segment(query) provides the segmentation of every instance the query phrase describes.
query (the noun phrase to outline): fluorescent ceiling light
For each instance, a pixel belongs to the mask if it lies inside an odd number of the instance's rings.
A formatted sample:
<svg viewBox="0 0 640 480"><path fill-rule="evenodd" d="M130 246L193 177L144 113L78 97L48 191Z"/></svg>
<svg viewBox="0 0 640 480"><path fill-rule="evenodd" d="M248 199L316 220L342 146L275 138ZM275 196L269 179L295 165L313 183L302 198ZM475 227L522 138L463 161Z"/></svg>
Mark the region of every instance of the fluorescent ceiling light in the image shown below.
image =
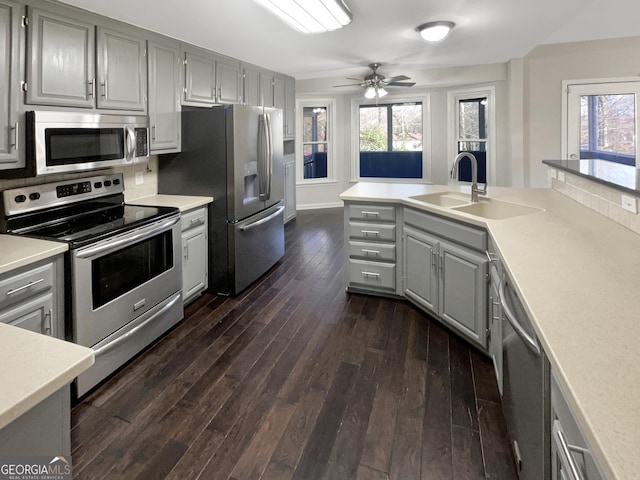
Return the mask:
<svg viewBox="0 0 640 480"><path fill-rule="evenodd" d="M442 40L448 35L450 31L455 25L453 22L447 21L437 21L433 22L429 22L419 26L416 29L421 35L424 40L430 42L437 42Z"/></svg>
<svg viewBox="0 0 640 480"><path fill-rule="evenodd" d="M258 3L288 23L297 30L304 33L319 33L338 29L349 24L352 19L351 13L342 0L254 0Z"/></svg>

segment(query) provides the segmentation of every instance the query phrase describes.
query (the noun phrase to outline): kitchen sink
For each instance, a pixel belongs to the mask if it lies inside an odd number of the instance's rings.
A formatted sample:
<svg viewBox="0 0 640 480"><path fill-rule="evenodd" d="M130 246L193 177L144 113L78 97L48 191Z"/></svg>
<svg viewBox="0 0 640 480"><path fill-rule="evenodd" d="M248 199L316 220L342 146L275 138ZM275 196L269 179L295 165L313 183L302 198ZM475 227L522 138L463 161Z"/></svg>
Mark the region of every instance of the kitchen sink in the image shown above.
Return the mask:
<svg viewBox="0 0 640 480"><path fill-rule="evenodd" d="M451 209L458 211L485 218L492 219L505 219L539 212L544 210L539 208L522 205L509 202L490 199L484 199L476 203L458 206Z"/></svg>
<svg viewBox="0 0 640 480"><path fill-rule="evenodd" d="M465 204L470 202L470 195L457 192L439 192L437 193L425 194L409 197L412 199L431 204L443 207L453 207Z"/></svg>

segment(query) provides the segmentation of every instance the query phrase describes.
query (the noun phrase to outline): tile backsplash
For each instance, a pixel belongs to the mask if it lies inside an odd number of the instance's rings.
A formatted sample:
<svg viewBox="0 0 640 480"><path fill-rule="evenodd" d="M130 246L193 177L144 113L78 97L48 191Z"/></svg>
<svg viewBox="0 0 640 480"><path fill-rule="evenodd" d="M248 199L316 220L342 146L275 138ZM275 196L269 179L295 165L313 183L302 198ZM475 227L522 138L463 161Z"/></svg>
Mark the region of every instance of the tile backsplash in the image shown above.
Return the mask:
<svg viewBox="0 0 640 480"><path fill-rule="evenodd" d="M151 156L149 161L145 164L94 171L69 174L57 174L38 177L34 177L18 179L0 179L0 192L6 190L31 185L77 179L93 175L110 172L123 172L125 188L125 201L130 201L134 199L155 194L157 193L157 186L158 156ZM136 177L139 183L136 185Z"/></svg>
<svg viewBox="0 0 640 480"><path fill-rule="evenodd" d="M640 200L640 195L624 192L620 190L564 171L565 175L565 182L552 177L552 188L591 209L630 229L636 233L640 234L640 215L623 209L621 205L621 195L634 198L637 206Z"/></svg>

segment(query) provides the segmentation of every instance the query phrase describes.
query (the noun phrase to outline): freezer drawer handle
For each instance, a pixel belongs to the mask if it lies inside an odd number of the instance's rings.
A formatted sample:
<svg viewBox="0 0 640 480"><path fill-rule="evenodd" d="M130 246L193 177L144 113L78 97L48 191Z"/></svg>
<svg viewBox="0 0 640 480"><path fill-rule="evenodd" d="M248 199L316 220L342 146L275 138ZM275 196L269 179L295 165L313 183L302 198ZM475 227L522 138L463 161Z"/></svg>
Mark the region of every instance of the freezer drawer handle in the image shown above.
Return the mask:
<svg viewBox="0 0 640 480"><path fill-rule="evenodd" d="M507 302L504 288L506 281L504 275L499 287L499 299L505 316L518 335L524 342L531 351L539 357L541 354L540 348L535 339L530 336L526 331L518 322L510 307Z"/></svg>
<svg viewBox="0 0 640 480"><path fill-rule="evenodd" d="M579 468L576 464L571 453L571 449L582 454L588 451L582 448L570 445L568 443L561 426L559 420L555 420L553 426L553 434L556 439L561 451L562 462L562 464L568 467L571 476L571 480L585 480Z"/></svg>
<svg viewBox="0 0 640 480"><path fill-rule="evenodd" d="M285 207L283 206L279 206L274 213L270 214L270 215L250 224L240 227L240 231L245 231L250 229L261 225L268 222L279 215L283 211Z"/></svg>

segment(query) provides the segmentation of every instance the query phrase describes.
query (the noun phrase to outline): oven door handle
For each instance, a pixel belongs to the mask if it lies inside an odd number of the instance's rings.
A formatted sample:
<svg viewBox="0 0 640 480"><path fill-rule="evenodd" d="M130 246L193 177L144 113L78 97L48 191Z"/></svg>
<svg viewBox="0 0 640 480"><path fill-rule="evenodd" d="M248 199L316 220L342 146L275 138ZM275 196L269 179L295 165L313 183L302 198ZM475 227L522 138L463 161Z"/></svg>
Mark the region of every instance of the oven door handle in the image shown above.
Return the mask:
<svg viewBox="0 0 640 480"><path fill-rule="evenodd" d="M499 298L503 311L504 315L513 328L517 335L521 338L528 349L538 357L540 357L541 353L540 348L537 342L520 324L508 303L505 293L505 285L506 281L504 275L503 278L499 285Z"/></svg>
<svg viewBox="0 0 640 480"><path fill-rule="evenodd" d="M181 297L181 295L176 295L175 298L168 303L146 320L129 331L125 334L111 342L99 348L94 350L94 355L96 358L107 353L125 341L130 337L136 334L140 330L163 314L175 305L175 304Z"/></svg>
<svg viewBox="0 0 640 480"><path fill-rule="evenodd" d="M168 229L180 221L180 216L176 216L151 229L142 231L136 234L125 237L92 247L76 251L75 257L84 259L92 257L114 249L126 244L147 239L157 235Z"/></svg>

